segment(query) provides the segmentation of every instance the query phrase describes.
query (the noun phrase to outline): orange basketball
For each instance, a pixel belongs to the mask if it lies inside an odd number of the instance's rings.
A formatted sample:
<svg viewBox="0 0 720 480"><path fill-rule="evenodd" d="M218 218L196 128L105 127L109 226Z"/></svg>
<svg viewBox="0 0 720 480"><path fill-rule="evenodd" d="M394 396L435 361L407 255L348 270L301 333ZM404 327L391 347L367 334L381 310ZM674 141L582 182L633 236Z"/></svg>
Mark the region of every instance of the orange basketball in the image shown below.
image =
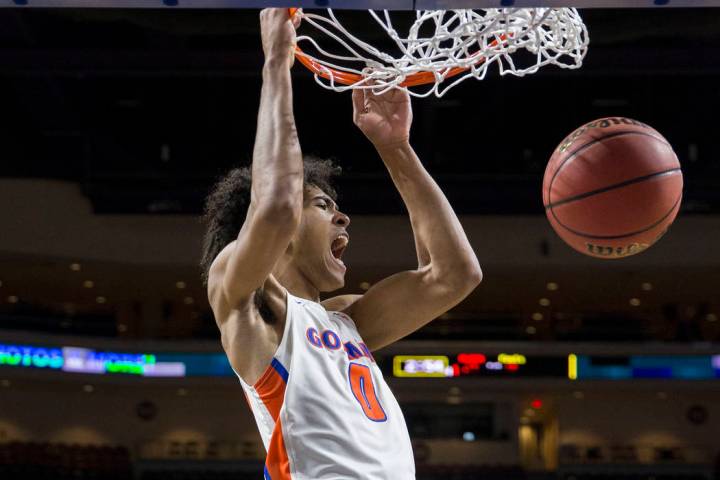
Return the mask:
<svg viewBox="0 0 720 480"><path fill-rule="evenodd" d="M641 252L657 241L667 230L677 215L682 200L683 178L678 158L667 140L655 130L642 122L620 117L598 119L581 127L568 136L556 149L547 166L543 182L543 201L547 216L553 228L564 241L581 253L600 258L622 258Z"/></svg>

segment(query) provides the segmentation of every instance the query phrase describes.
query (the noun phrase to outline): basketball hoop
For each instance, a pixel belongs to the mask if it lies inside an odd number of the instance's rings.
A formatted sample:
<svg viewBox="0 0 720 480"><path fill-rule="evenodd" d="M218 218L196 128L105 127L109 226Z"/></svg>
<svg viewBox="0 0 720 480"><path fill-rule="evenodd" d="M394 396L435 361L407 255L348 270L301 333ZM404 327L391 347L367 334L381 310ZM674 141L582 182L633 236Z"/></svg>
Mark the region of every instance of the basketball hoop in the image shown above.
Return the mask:
<svg viewBox="0 0 720 480"><path fill-rule="evenodd" d="M589 40L587 29L576 8L502 8L474 10L432 10L415 12L415 20L403 37L394 26L387 10L368 12L382 28L398 53L394 55L381 50L359 39L344 27L331 9L327 9L327 16L291 8L290 15L302 15L303 21L332 39L336 45L332 52L309 35L297 35L296 58L314 73L316 81L323 87L339 92L351 89L370 89L378 95L393 88L405 89L413 96L424 97L434 94L439 97L467 78L484 79L491 65L496 64L500 75L522 76L534 73L543 66L550 65L571 69L579 68L587 51ZM424 91L415 91L408 88L429 85Z"/></svg>

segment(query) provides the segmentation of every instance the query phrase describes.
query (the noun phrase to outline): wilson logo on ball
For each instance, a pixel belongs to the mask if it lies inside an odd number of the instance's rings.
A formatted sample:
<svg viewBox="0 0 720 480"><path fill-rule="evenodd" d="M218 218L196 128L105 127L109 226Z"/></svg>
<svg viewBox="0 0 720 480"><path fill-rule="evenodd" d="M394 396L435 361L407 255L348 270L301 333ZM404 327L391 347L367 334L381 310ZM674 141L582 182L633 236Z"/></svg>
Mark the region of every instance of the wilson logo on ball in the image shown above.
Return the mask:
<svg viewBox="0 0 720 480"><path fill-rule="evenodd" d="M652 130L653 129L643 122L623 117L612 117L591 122L576 130L563 141L558 148L559 153L563 153L573 145L577 139L589 130L598 128L602 129L617 125L627 124L625 125L634 125L647 128Z"/></svg>

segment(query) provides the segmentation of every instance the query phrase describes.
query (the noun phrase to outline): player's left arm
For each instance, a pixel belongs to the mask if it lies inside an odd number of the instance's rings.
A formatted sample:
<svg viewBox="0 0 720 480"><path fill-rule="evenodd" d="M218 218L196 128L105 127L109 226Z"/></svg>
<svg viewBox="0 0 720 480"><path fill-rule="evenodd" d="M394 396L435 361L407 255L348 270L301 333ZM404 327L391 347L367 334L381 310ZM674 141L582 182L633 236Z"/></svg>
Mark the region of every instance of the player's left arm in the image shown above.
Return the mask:
<svg viewBox="0 0 720 480"><path fill-rule="evenodd" d="M344 310L354 319L365 342L372 349L378 349L406 336L455 306L477 287L482 279L482 272L477 258L456 215L442 191L423 166L409 143L409 132L412 119L412 113L409 96L406 92L394 90L379 96L364 90L353 90L354 122L374 145L386 166L408 210L414 235L418 259L418 269L401 272L378 282L361 297L338 298L337 302L348 304Z"/></svg>

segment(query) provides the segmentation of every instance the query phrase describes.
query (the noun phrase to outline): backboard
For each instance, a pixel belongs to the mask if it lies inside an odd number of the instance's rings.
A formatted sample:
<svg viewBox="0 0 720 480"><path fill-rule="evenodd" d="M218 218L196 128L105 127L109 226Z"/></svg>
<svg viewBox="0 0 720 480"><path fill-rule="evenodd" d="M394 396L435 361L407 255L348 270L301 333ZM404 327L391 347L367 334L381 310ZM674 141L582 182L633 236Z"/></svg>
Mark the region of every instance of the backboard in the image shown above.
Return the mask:
<svg viewBox="0 0 720 480"><path fill-rule="evenodd" d="M560 7L593 8L623 8L714 7L720 6L720 0L294 0L290 1L286 0L0 0L0 7L39 8L65 7L86 8L185 8L228 9L274 7L287 7L349 9L427 10L442 9L495 8L502 7Z"/></svg>

